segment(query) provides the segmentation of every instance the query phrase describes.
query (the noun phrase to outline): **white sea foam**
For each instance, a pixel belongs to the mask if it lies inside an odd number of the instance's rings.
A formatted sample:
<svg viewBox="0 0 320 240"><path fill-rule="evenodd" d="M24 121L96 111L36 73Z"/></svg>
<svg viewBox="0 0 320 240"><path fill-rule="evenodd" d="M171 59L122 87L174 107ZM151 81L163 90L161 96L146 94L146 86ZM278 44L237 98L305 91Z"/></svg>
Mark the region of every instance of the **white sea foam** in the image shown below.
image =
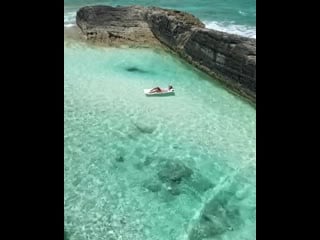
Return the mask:
<svg viewBox="0 0 320 240"><path fill-rule="evenodd" d="M243 11L239 10L238 13L243 16L247 16L249 14Z"/></svg>
<svg viewBox="0 0 320 240"><path fill-rule="evenodd" d="M72 23L68 24L64 24L64 27L68 28L71 27L76 26L76 24L70 24Z"/></svg>
<svg viewBox="0 0 320 240"><path fill-rule="evenodd" d="M236 34L243 36L252 38L256 38L256 27L244 25L235 24L234 22L227 22L207 21L203 21L207 28L225 32ZM64 27L72 27L76 25L76 10L74 9L70 9L66 10L65 8L64 17ZM239 11L240 14L246 14L245 12Z"/></svg>
<svg viewBox="0 0 320 240"><path fill-rule="evenodd" d="M208 21L204 21L204 25L205 24L207 28L225 32L239 35L252 38L256 38L256 27L252 26L242 25L235 24L234 22L226 22Z"/></svg>
<svg viewBox="0 0 320 240"><path fill-rule="evenodd" d="M64 15L64 27L71 27L76 25L76 11L70 11L66 12L65 10Z"/></svg>

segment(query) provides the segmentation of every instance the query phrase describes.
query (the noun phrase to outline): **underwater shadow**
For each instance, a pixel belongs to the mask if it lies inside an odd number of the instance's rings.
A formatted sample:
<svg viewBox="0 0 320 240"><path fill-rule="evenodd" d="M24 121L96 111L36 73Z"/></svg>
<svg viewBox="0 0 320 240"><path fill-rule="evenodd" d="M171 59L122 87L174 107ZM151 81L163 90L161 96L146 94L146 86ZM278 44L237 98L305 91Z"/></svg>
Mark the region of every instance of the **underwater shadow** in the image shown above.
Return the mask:
<svg viewBox="0 0 320 240"><path fill-rule="evenodd" d="M149 72L142 69L140 69L136 67L128 67L124 69L129 72L142 73L147 73Z"/></svg>
<svg viewBox="0 0 320 240"><path fill-rule="evenodd" d="M146 97L170 97L175 96L175 95L174 91L173 93L167 94L163 94L155 95L157 94L153 95L146 95Z"/></svg>

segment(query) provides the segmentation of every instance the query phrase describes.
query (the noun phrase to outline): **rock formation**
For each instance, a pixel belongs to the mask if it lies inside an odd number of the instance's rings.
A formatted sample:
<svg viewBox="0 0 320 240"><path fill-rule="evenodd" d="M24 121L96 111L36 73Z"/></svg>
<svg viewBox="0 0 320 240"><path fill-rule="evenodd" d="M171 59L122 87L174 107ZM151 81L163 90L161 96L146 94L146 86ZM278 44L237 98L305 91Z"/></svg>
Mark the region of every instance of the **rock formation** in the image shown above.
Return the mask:
<svg viewBox="0 0 320 240"><path fill-rule="evenodd" d="M135 45L136 44L140 45L145 43L149 45L154 44L159 44L145 20L146 8L138 6L123 7L97 6L93 6L91 7L85 7L80 9L77 13L76 20L77 24L85 35L87 39L104 41L112 45L127 44Z"/></svg>
<svg viewBox="0 0 320 240"><path fill-rule="evenodd" d="M201 21L192 15L184 12L153 7L130 6L126 7L93 6L81 8L77 13L77 24L88 39L99 40L104 41L110 44L120 44L158 46L160 42L168 47L190 63L213 77L218 79L228 87L255 102L256 96L256 40L228 33L207 29Z"/></svg>

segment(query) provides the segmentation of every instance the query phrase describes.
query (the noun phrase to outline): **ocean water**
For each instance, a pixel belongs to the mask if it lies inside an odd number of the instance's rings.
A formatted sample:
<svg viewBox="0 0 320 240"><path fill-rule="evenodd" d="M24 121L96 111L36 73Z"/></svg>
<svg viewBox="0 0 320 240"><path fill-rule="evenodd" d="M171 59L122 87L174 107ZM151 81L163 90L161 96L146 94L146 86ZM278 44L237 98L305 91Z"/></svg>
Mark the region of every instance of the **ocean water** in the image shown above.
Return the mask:
<svg viewBox="0 0 320 240"><path fill-rule="evenodd" d="M120 5L124 6L129 5L158 6L166 8L172 8L189 12L193 14L206 24L206 27L221 31L237 34L253 38L256 38L256 0L132 0L134 1L126 0L64 0L64 4L65 8L64 13L64 24L66 28L74 25L76 12L81 6L89 5L104 4L114 6Z"/></svg>
<svg viewBox="0 0 320 240"><path fill-rule="evenodd" d="M68 240L100 239L145 240L197 240L206 239L229 240L252 240L256 238L255 216L256 206L256 113L254 108L181 60L161 50L124 48L106 48L99 46L88 45L83 42L65 39L64 101L65 151L64 177L65 235ZM148 97L143 94L143 89L159 85L164 87L171 83L176 89L175 96L159 97Z"/></svg>
<svg viewBox="0 0 320 240"><path fill-rule="evenodd" d="M111 48L90 44L76 38L65 37L64 46L64 156L64 177L65 239L72 240L215 240L256 240L256 112L251 105L229 92L218 83L175 56L159 49ZM65 12L64 19L65 29L73 29L76 11L82 6L95 4L122 5L138 4L159 6L187 11L192 13L214 29L232 32L255 38L255 1L250 0L182 1L167 0L149 1L65 0ZM175 96L159 97L146 97L142 89L158 86L165 87L170 84L176 88Z"/></svg>

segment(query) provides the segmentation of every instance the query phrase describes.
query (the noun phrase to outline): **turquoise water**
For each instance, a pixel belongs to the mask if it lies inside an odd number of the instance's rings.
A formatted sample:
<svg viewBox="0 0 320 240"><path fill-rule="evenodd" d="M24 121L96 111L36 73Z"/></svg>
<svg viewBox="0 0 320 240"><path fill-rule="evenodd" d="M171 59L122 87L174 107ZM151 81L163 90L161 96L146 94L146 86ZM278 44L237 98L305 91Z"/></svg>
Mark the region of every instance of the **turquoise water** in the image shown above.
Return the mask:
<svg viewBox="0 0 320 240"><path fill-rule="evenodd" d="M69 240L91 239L154 240L198 240L202 239L235 240L253 240L256 235L255 221L256 195L256 110L214 82L173 56L160 50L120 48L104 48L74 41L65 40L64 105L65 184L65 231ZM146 97L143 93L143 89L159 85L165 87L170 83L176 88L176 96L162 97Z"/></svg>
<svg viewBox="0 0 320 240"><path fill-rule="evenodd" d="M65 184L65 235L68 240L96 239L147 240L197 240L204 239L227 240L251 240L256 238L255 216L256 212L256 131L255 109L227 91L218 84L175 57L160 50L120 48L104 48L65 38L65 71L64 75L65 119ZM179 1L167 0L149 1L65 0L65 11L64 18L65 28L75 25L75 12L82 6L95 4L120 5L152 5L189 11L201 19L208 27L255 38L255 0L227 0ZM143 93L143 89L160 85L164 87L171 83L176 89L176 96L160 97L146 97Z"/></svg>
<svg viewBox="0 0 320 240"><path fill-rule="evenodd" d="M75 18L76 10L80 8L81 6L90 5L102 4L114 6L121 5L130 5L157 6L177 9L189 12L193 14L206 24L207 27L218 30L238 34L249 37L256 38L256 0L182 0L136 0L132 1L128 0L64 0L65 12L65 26L72 26L75 22Z"/></svg>

